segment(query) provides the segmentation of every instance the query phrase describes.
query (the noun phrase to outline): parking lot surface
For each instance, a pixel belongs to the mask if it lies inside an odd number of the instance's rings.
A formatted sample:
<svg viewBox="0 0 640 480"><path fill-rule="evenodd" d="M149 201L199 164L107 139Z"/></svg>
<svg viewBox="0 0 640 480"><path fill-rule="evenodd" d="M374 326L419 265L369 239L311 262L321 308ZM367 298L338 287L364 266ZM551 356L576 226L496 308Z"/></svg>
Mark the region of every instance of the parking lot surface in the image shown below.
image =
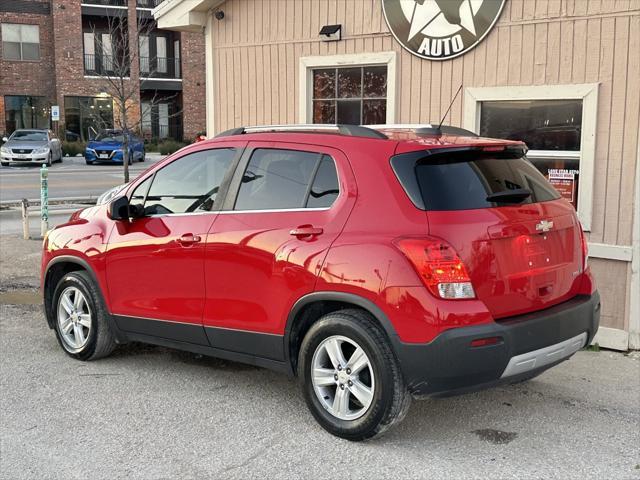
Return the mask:
<svg viewBox="0 0 640 480"><path fill-rule="evenodd" d="M37 294L40 242L6 235L0 237L0 477L8 479L33 478L91 478L95 479L134 478L395 478L640 478L640 355L585 351L530 382L463 396L414 402L402 425L381 438L358 444L331 437L316 424L305 406L294 379L257 368L163 348L133 344L122 347L109 358L95 362L80 362L65 356L45 323Z"/></svg>

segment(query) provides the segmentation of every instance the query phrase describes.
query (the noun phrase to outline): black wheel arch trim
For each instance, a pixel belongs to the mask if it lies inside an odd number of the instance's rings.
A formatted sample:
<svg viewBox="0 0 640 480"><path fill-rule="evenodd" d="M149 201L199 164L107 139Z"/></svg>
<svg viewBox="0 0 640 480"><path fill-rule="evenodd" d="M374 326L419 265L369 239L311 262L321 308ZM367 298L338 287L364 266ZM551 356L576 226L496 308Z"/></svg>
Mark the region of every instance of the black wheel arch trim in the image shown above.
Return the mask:
<svg viewBox="0 0 640 480"><path fill-rule="evenodd" d="M61 263L74 263L81 266L91 276L93 281L98 285L99 285L96 274L95 273L87 261L81 258L75 256L69 255L59 255L50 260L46 267L44 276L45 284L50 270L54 265Z"/></svg>
<svg viewBox="0 0 640 480"><path fill-rule="evenodd" d="M45 269L42 287L43 305L46 321L50 328L53 328L51 312L47 308L47 278L52 267L61 263L72 263L81 267L91 277L102 297L103 302L107 311L107 320L110 324L116 338L116 343L125 343L128 341L126 336L119 328L113 317L108 310L105 300L105 296L97 277L94 271L86 260L72 255L59 255L49 261ZM52 289L51 294L54 294Z"/></svg>
<svg viewBox="0 0 640 480"><path fill-rule="evenodd" d="M395 350L395 346L397 335L394 327L389 319L379 306L370 300L358 295L346 292L324 291L316 291L308 294L298 299L291 309L287 318L283 341L285 360L286 364L291 366L291 373L294 374L292 360L290 356L290 336L297 317L304 308L309 305L318 302L323 302L332 301L336 302L349 303L361 308L371 314L380 324L386 333L390 340L392 349Z"/></svg>

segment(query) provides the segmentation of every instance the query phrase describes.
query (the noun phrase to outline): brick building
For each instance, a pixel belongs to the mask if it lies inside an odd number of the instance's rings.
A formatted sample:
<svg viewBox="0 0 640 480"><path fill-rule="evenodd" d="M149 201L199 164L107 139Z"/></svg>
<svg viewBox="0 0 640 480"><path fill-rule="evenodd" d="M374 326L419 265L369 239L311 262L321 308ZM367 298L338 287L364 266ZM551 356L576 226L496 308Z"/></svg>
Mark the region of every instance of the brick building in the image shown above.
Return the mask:
<svg viewBox="0 0 640 480"><path fill-rule="evenodd" d="M122 22L128 35L128 46L132 61L125 81L133 84L132 108L128 112L130 124L135 122L145 138L168 138L190 140L205 128L205 106L204 35L200 32L177 32L157 29L150 10L159 4L159 0L25 0L0 0L0 28L2 41L0 45L0 133L10 133L17 128L41 127L60 128L68 139L87 139L97 130L106 126L117 126L118 112L114 112L114 103L105 90L104 76L109 75L115 52L111 51L114 21ZM50 109L52 105L59 105L60 119L58 125L51 122Z"/></svg>

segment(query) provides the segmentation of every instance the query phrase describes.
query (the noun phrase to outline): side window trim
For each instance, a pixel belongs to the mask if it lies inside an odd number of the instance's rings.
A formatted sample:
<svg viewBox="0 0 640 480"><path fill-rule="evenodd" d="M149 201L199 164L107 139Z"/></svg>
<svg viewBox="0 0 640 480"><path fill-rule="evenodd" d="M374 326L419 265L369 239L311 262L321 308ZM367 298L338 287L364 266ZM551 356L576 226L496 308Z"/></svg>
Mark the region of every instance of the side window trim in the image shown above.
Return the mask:
<svg viewBox="0 0 640 480"><path fill-rule="evenodd" d="M325 155L331 159L335 170L339 186L341 176L335 159L333 155L325 151L319 151L317 145L312 145L300 144L298 148L294 148L289 144L278 144L275 142L255 142L253 145L249 144L245 147L239 160L235 167L232 178L228 185L228 191L225 192L226 196L219 211L220 214L225 214L234 213L238 214L249 213L265 213L311 211L326 211L331 209L335 205L338 198L343 192L340 190L337 198L330 207L306 207L314 183L323 158ZM255 151L260 149L289 150L318 154L319 157L313 170L303 206L298 208L287 208L252 210L235 210L235 205L240 191L241 181Z"/></svg>

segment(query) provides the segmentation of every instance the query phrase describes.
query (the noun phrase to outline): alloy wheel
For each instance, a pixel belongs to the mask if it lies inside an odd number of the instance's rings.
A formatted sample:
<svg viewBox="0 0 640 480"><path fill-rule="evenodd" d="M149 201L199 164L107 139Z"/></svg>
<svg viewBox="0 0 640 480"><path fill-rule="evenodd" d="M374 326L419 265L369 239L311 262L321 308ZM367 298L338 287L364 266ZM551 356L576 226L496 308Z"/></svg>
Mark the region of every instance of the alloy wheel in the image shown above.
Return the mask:
<svg viewBox="0 0 640 480"><path fill-rule="evenodd" d="M320 342L313 355L311 377L315 393L322 406L332 415L341 420L354 420L364 415L372 403L375 391L375 379L372 364L364 351L355 341L343 336L331 336Z"/></svg>
<svg viewBox="0 0 640 480"><path fill-rule="evenodd" d="M91 311L85 295L76 287L68 287L60 294L58 302L57 318L60 335L66 349L73 353L82 350L88 341L92 326L91 315Z"/></svg>

